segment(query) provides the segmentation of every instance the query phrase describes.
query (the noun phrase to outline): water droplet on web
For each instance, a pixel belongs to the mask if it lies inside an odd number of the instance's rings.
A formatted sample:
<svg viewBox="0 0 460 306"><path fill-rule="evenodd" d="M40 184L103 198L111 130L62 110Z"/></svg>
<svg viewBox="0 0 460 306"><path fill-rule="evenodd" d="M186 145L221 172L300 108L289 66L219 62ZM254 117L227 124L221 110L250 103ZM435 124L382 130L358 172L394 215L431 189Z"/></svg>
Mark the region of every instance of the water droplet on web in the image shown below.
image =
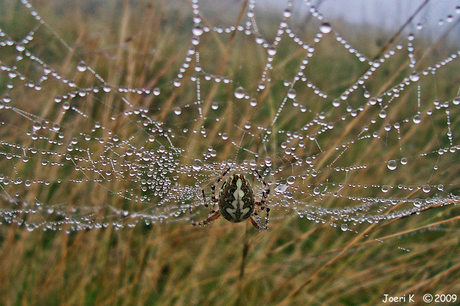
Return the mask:
<svg viewBox="0 0 460 306"><path fill-rule="evenodd" d="M425 185L424 185L422 189L424 191L422 192L429 193L431 190L431 186L427 184Z"/></svg>
<svg viewBox="0 0 460 306"><path fill-rule="evenodd" d="M313 190L313 194L315 195L319 195L320 193L321 192L319 187L315 187Z"/></svg>
<svg viewBox="0 0 460 306"><path fill-rule="evenodd" d="M40 122L36 121L34 121L33 124L33 130L36 131L41 129L42 127Z"/></svg>
<svg viewBox="0 0 460 306"><path fill-rule="evenodd" d="M202 35L204 31L203 32L203 28L201 24L196 24L192 30L193 35L197 36L201 36Z"/></svg>
<svg viewBox="0 0 460 306"><path fill-rule="evenodd" d="M247 121L244 126L244 128L248 130L249 129L251 128L251 122Z"/></svg>
<svg viewBox="0 0 460 306"><path fill-rule="evenodd" d="M19 43L21 44L16 44L16 49L18 52L22 52L26 49L25 48L24 44Z"/></svg>
<svg viewBox="0 0 460 306"><path fill-rule="evenodd" d="M287 184L289 185L293 185L295 182L295 176L289 176L287 179Z"/></svg>
<svg viewBox="0 0 460 306"><path fill-rule="evenodd" d="M250 106L255 107L257 105L257 101L254 97L252 100L251 98L250 105Z"/></svg>
<svg viewBox="0 0 460 306"><path fill-rule="evenodd" d="M459 105L460 103L460 97L457 97L452 100L454 101L452 101L454 105Z"/></svg>
<svg viewBox="0 0 460 306"><path fill-rule="evenodd" d="M62 97L60 95L56 95L54 99L55 104L56 103L60 103L62 101Z"/></svg>
<svg viewBox="0 0 460 306"><path fill-rule="evenodd" d="M79 72L83 72L86 71L87 67L86 63L84 61L80 61L78 65L77 64L77 69Z"/></svg>
<svg viewBox="0 0 460 306"><path fill-rule="evenodd" d="M379 113L379 117L383 119L386 118L387 115L385 110L381 110Z"/></svg>
<svg viewBox="0 0 460 306"><path fill-rule="evenodd" d="M268 55L272 56L276 55L277 51L275 47L273 46L272 46L267 49Z"/></svg>
<svg viewBox="0 0 460 306"><path fill-rule="evenodd" d="M174 110L175 115L180 115L181 113L181 108L180 107L176 107Z"/></svg>
<svg viewBox="0 0 460 306"><path fill-rule="evenodd" d="M397 164L396 160L390 160L389 162L388 160L387 166L389 170L395 170L397 168Z"/></svg>
<svg viewBox="0 0 460 306"><path fill-rule="evenodd" d="M217 110L219 106L218 103L214 101L213 103L212 101L211 107L213 110Z"/></svg>
<svg viewBox="0 0 460 306"><path fill-rule="evenodd" d="M11 97L7 92L3 97L3 101L4 103L8 103L11 102Z"/></svg>
<svg viewBox="0 0 460 306"><path fill-rule="evenodd" d="M202 166L202 161L198 159L195 159L193 162L192 166L193 170L197 171L201 170Z"/></svg>
<svg viewBox="0 0 460 306"><path fill-rule="evenodd" d="M345 223L344 222L341 226L341 230L344 231L344 232L349 230L348 225Z"/></svg>
<svg viewBox="0 0 460 306"><path fill-rule="evenodd" d="M402 165L407 165L408 161L409 160L405 157L401 158L401 161L400 161Z"/></svg>
<svg viewBox="0 0 460 306"><path fill-rule="evenodd" d="M389 190L389 186L387 185L382 185L381 187L381 191L385 193L387 193Z"/></svg>
<svg viewBox="0 0 460 306"><path fill-rule="evenodd" d="M416 82L419 81L420 77L419 73L415 71L409 76L411 77L409 77L412 82Z"/></svg>
<svg viewBox="0 0 460 306"><path fill-rule="evenodd" d="M418 114L413 117L413 121L415 124L419 124L421 121L421 116Z"/></svg>
<svg viewBox="0 0 460 306"><path fill-rule="evenodd" d="M332 103L333 106L335 107L339 107L341 105L340 100L336 99L334 99Z"/></svg>
<svg viewBox="0 0 460 306"><path fill-rule="evenodd" d="M292 14L291 9L287 8L286 8L283 13L283 15L286 19L287 18L291 17Z"/></svg>
<svg viewBox="0 0 460 306"><path fill-rule="evenodd" d="M287 95L289 97L287 98L294 99L296 98L296 90L292 88L288 91Z"/></svg>
<svg viewBox="0 0 460 306"><path fill-rule="evenodd" d="M234 93L235 97L238 99L243 99L245 95L245 91L243 87L239 86L240 87L237 87Z"/></svg>
<svg viewBox="0 0 460 306"><path fill-rule="evenodd" d="M320 31L324 34L330 33L332 29L331 25L329 24L331 23L325 22L323 23L322 23L320 27Z"/></svg>
<svg viewBox="0 0 460 306"><path fill-rule="evenodd" d="M284 193L288 187L288 186L284 184L279 184L281 185L276 186L274 190L277 193Z"/></svg>

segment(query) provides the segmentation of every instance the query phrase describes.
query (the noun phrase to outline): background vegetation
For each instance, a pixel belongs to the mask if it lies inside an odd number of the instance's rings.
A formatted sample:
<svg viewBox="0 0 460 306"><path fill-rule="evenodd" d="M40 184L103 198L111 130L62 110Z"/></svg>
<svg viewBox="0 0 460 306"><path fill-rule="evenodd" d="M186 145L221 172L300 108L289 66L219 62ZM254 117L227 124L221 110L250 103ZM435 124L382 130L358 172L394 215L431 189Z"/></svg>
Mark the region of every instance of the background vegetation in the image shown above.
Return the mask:
<svg viewBox="0 0 460 306"><path fill-rule="evenodd" d="M203 228L193 228L185 216L150 225L141 224L120 229L114 226L77 232L35 230L30 232L17 223L0 225L0 305L381 305L385 293L395 296L414 294L418 305L424 293L460 294L459 222L458 207L451 205L432 209L408 217L341 228L340 222L316 222L299 217L292 209L273 209L269 231L258 232L247 222L235 225L221 219ZM185 106L194 102L195 87L187 83L176 91L172 83L190 45L192 21L189 4L167 5L167 1L143 1L134 5L127 1L56 1L32 3L50 27L40 26L29 48L64 75L72 75L81 58L111 84L135 88L161 87L164 98L152 101L139 95L129 97L132 104L150 108L151 115L174 126L173 105ZM250 39L241 33L235 36L204 36L199 46L202 58L206 58L209 72L228 76L246 88L257 88L264 60L264 50L247 44ZM314 83L328 89L331 96L338 95L363 73L364 66L347 52L338 51L336 39L322 40L306 73ZM228 102L220 110L228 122L262 124L276 111L276 103L285 88L279 84L294 74L292 70L303 58L300 48L288 45L280 47L274 66L273 87L252 113L250 107L239 107ZM116 202L121 207L135 203L121 203L119 198L103 189L94 197L96 186L82 184L66 188L57 186L24 191L24 201L38 197L53 203L63 202L92 205ZM352 45L365 54L376 55L393 34L376 29L363 29L336 22L332 26L345 34ZM0 27L12 37L22 37L37 24L30 15L16 0L0 3ZM386 177L381 173L361 172L352 178L357 182L383 182L395 186L404 181L415 186L425 183L433 165L421 162L406 172ZM424 98L443 101L455 95L459 82L458 59L437 72L436 91L428 82L421 87ZM236 156L230 145L219 147L213 145L221 125L203 118L208 134L207 143L185 137L178 142L192 160L212 144L218 152L219 161ZM402 52L369 82L369 91L376 95L401 81L402 72L409 71L406 52ZM55 91L12 97L22 103L16 107L53 118L60 117L60 111L53 110L53 97L64 84L57 82ZM425 152L442 145L427 140L432 126L446 126L445 118L433 116L431 124L407 128L404 141L413 147L413 152ZM118 121L112 122L105 109L123 109L116 95L103 96L104 108L90 102L81 106L91 118L117 130ZM31 137L26 135L20 116L11 117L1 114L5 124L0 131L2 140L27 145ZM442 173L433 178L433 182L444 182L447 191L457 194L459 182L458 165L450 159L438 163ZM351 149L356 153L344 158L344 165L358 164L368 156L390 156L395 153L378 147L358 144ZM419 41L438 58L443 58L457 50L446 41L427 41ZM32 178L39 177L41 159L16 166L14 170ZM277 129L299 130L298 112L285 112ZM312 114L331 111L330 104L320 103L318 96L312 95ZM299 35L306 41L312 41L318 25L313 19ZM202 91L214 93L202 108L209 110L212 99L228 97L228 93L204 87ZM84 128L81 117L66 117L61 126ZM92 76L79 74L75 81L82 86L91 86L98 81ZM409 111L412 104L401 103L393 108L392 118ZM181 122L190 122L188 129L198 125L194 120L196 115L183 110ZM226 11L207 16L203 7L204 23L215 24ZM332 144L345 140L338 128L326 141ZM451 117L454 135L459 135L459 116ZM324 208L341 206L332 198L321 202ZM13 57L6 48L1 48L0 55L2 62ZM79 173L68 168L65 179L79 179ZM119 128L120 138L129 138L133 130ZM435 63L428 55L418 64L424 67ZM115 180L110 190L120 190L123 184ZM209 185L215 178L211 177L201 186L209 192ZM298 94L308 96L308 88L298 87ZM280 141L272 140L274 158ZM55 34L59 35L71 48L65 49ZM96 143L91 150L96 153L104 148ZM0 83L3 89L8 80L3 74ZM406 101L417 98L412 91ZM76 132L69 127L67 134ZM4 153L10 149L3 144ZM239 19L236 12L233 24ZM410 137L419 134L428 137Z"/></svg>

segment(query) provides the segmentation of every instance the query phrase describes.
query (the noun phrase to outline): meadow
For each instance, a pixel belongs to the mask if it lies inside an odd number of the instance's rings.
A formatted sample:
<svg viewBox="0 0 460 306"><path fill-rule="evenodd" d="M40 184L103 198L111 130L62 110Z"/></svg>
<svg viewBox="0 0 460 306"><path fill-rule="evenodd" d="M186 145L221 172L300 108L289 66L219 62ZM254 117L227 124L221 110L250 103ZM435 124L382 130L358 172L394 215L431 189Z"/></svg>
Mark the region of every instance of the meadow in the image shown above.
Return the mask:
<svg viewBox="0 0 460 306"><path fill-rule="evenodd" d="M295 85L298 101L308 106L306 113L289 100L281 113L280 103L287 92L286 79L292 79L305 57L305 49L282 39L272 63L270 86L259 93L256 106L238 103L233 94L238 85L256 92L267 61L266 50L242 31L226 34L204 33L196 46L203 68L214 76L225 75L233 82L231 87L220 81L201 84L202 101L197 104L197 83L190 81L201 68L185 71L179 87L174 84L191 46L193 22L190 3L169 3L165 1L106 1L30 1L46 24L40 26L20 1L0 2L0 29L17 40L36 30L26 49L82 88L91 88L101 81L88 71L76 73L81 60L117 91L85 93L69 103L86 116L61 111L54 98L69 86L61 80L46 80L41 90L29 90L26 80L11 79L6 71L0 71L0 97L8 93L13 101L0 109L1 172L10 182L1 186L0 227L0 305L382 305L386 296L406 298L400 304L407 304L412 293L416 304L422 306L424 294L451 294L442 305L456 305L460 293L459 220L456 196L460 182L457 146L460 130L459 108L453 101L458 95L460 59L454 58L409 90L405 90L385 109L388 122L398 122L420 110L422 124L404 124L397 134L385 135L385 121L369 126L380 136L359 142L360 130L382 110L365 106L353 91L349 100L336 109L331 102L364 75L367 63L360 62L332 36L323 36L304 71L309 81L328 92L328 99L314 93L311 86ZM204 227L193 227L189 220L189 205L193 206L193 220L204 220L208 211L202 206L201 187L210 201L211 186L223 171L216 164L229 160L244 166L263 162L268 155L274 163L272 174L267 166L260 172L270 185L269 203L272 207L268 231L257 231L250 222L230 223L222 218ZM379 97L416 70L432 66L460 50L457 43L447 38L459 28L454 21L444 37L416 36L416 64L413 68L406 47L388 60L366 82L366 90ZM81 167L84 156L111 154L111 160L126 161L130 169L148 169L150 162L120 157L121 146L114 146L112 153L96 137L116 142L114 134L134 148L163 152L167 134L181 153L155 155L156 187L145 191L141 186L142 179L148 180L147 170L137 180L121 179L107 172L100 182ZM355 49L371 58L380 56L400 40L406 42L407 33L389 33L381 29L347 24L331 20L332 28L341 33ZM285 149L301 140L286 141L283 135L302 131L305 122L317 122L323 113L336 125L326 134L320 124L307 130L316 135L317 146L305 140L303 160L314 155L317 173L311 174L307 164L297 165L292 153L285 155ZM199 8L203 25L242 25L249 2L242 1L220 7L214 3ZM42 74L35 61L17 60L16 50L3 45L0 49L0 61L34 80ZM58 121L63 140L78 137L80 151L59 143L59 137L33 140L33 115L51 120L35 130L39 138L46 126ZM151 145L139 122L129 119L122 97L154 119L158 131ZM376 201L360 222L344 217L356 203L354 197L368 197ZM313 45L321 22L313 18L304 24L299 22L296 35ZM258 25L268 41L275 37L282 14L261 17ZM422 186L430 186L431 204L411 213L414 203L401 201L389 204L383 198L428 200ZM176 183L194 190L165 200L161 191ZM14 212L20 206L38 202L57 211L61 208L69 215L47 214L38 207ZM400 160L401 147L410 164L403 170L388 171L388 160ZM162 88L159 97L131 92L123 93L123 88ZM21 153L27 147L55 154L37 154L24 163ZM145 216L130 224L132 212L164 216L145 223ZM297 178L291 193L279 191L291 176ZM265 144L258 136L257 125L270 127ZM433 106L433 101L448 102L449 115ZM199 159L204 160L196 172L181 169ZM17 175L24 181L45 181L25 187L23 183L10 184ZM85 228L73 228L71 215L80 216ZM251 177L258 200L262 183ZM352 141L348 149L338 156L335 148ZM111 130L90 131L95 121ZM56 226L32 226L45 220L55 222ZM315 206L329 212L314 216ZM359 172L352 168L363 164L371 166ZM326 171L328 164L347 169ZM90 214L86 207L105 207ZM360 111L352 117L346 106ZM92 139L83 145L81 139L90 134ZM234 127L249 124L248 132ZM393 188L382 196L383 185ZM7 90L9 82L15 83L12 91ZM316 188L325 193L314 197ZM224 130L230 141L222 141ZM120 209L115 214L107 205ZM50 167L50 161L63 164ZM221 101L215 110L213 101Z"/></svg>

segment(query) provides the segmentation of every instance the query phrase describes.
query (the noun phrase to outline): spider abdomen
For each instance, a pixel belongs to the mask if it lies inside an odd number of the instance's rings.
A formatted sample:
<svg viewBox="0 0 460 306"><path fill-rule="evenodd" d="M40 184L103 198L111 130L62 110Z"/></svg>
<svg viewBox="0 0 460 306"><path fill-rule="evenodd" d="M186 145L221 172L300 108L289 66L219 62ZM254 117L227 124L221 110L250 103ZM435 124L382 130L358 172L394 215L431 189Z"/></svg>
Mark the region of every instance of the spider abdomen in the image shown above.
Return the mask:
<svg viewBox="0 0 460 306"><path fill-rule="evenodd" d="M221 215L227 220L236 223L241 222L249 218L253 213L255 204L253 191L251 186L244 175L240 174L236 174L227 178L222 186L219 196L218 204Z"/></svg>

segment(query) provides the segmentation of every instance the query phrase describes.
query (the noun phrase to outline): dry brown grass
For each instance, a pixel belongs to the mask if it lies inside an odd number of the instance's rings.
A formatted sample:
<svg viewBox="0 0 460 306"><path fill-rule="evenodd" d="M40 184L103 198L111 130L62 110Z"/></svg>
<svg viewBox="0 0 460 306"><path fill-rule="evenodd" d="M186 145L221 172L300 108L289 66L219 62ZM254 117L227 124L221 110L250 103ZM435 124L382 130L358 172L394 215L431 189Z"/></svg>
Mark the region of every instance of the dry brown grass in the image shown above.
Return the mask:
<svg viewBox="0 0 460 306"><path fill-rule="evenodd" d="M13 305L380 305L385 293L396 296L415 294L416 304L421 304L423 293L460 294L459 226L458 207L452 205L430 209L408 217L351 226L349 231L341 231L341 221L319 223L299 217L292 209L278 206L273 210L268 231L258 232L247 222L235 225L221 219L203 228L193 228L185 218L167 218L166 222L118 229L114 226L76 232L34 230L30 233L16 223L0 225L0 304ZM45 25L40 28L30 47L64 75L71 75L81 57L109 83L124 87L143 88L162 87L161 99L132 94L125 95L132 104L153 109L152 116L174 127L175 117L171 117L172 107L193 104L196 92L190 83L175 89L170 85L189 47L191 18L183 8L173 9L161 1L130 6L128 2L99 4L84 2L53 1L49 3L34 3L44 19L72 48L66 50ZM266 118L272 118L283 94L282 80L290 77L303 56L301 48L286 46L274 63L273 84L255 107L236 105L227 87L212 82L201 89L207 93L202 104L204 115L210 113L212 101L225 99L225 119L217 124L184 109L180 119L191 129L206 126L208 135L204 141L198 132L178 139L176 144L185 150L180 163L190 163L211 145L217 150L220 161L234 158L236 149L230 145L218 145L219 132L227 126L242 126L246 121L267 126ZM80 100L79 108L90 117L65 115L56 109L52 98L62 90L63 82L57 82L44 93L14 91L16 107L61 124L66 140L99 121L124 139L137 135L130 143L139 147L146 143L145 135L138 136L139 127L123 116L111 121L110 116L124 108L119 94L90 95ZM442 182L447 192L457 192L459 183L458 167L453 158L439 160L437 164L441 170L433 174L431 159L417 157L418 152L430 152L439 147L439 137L427 142L435 126L446 130L446 118L438 114L430 118L430 124L405 126L401 133L407 156L412 157L412 165L396 176L374 169L351 173L346 182L419 185ZM200 42L201 57L207 59L210 73L230 76L246 88L256 88L260 78L263 49L245 48L248 38L242 35L209 35ZM90 206L109 205L131 211L143 210L145 205L124 200L113 192L130 189L130 181L114 180L103 186L90 182L45 186L37 184L19 191L23 201L42 199L45 203ZM313 82L329 89L331 95L340 93L360 76L364 68L346 52L338 51L336 39L325 39L317 49L315 59L306 70ZM388 160L399 154L399 146L384 146L376 139L352 146L336 166L346 166ZM40 168L44 155L27 162L3 163L8 171L19 173L24 179L54 178L84 180L86 176L72 168ZM424 81L421 88L424 99L448 99L457 88L459 60L437 71L436 78L447 82ZM401 73L409 70L405 54L384 63L386 68L372 76L368 88L376 97L401 81ZM378 112L368 106L358 117L337 126L324 141L332 148L350 140L351 131L361 128ZM32 146L23 117L0 114L7 127L0 131L2 140ZM4 3L1 8L8 12L0 21L4 31L19 35L17 18L26 16L24 28L29 29L29 20L22 7ZM278 155L280 141L275 137L265 148L253 138L244 138L241 146L290 165ZM339 119L344 110L335 112L306 88L297 88L298 95L311 96L311 117L325 110L331 118ZM272 130L300 130L299 111L288 107ZM401 103L391 107L387 117L396 120L413 109L414 103ZM350 203L325 196L320 207L347 207ZM75 81L81 86L91 86L98 81L90 74L79 74ZM317 167L326 167L336 155L331 150L318 157ZM457 109L450 118L455 136L460 130ZM278 176L285 179L292 170L301 175L302 167L286 167ZM361 50L376 55L379 48L370 40ZM66 146L57 147L42 141L43 149L51 149L66 155ZM428 45L439 53L450 54L440 41ZM106 148L94 141L88 148L97 156ZM216 177L211 173L200 182L207 191ZM303 204L310 203L310 198L297 190L294 196ZM416 100L416 91L406 91L400 101ZM242 139L243 131L230 128L230 139ZM328 173L324 172L316 180L304 181L305 185L325 181ZM22 216L30 222L40 222L41 214ZM179 183L193 185L191 178L181 174ZM423 197L422 191L416 189L408 198ZM0 59L10 58L5 50L0 50ZM251 156L242 151L237 162ZM278 195L272 195L273 205L282 198ZM402 192L394 190L393 196L402 196ZM375 191L367 191L369 196L376 196ZM188 70L183 80L191 78ZM394 210L406 207L399 203ZM423 114L430 106L422 106Z"/></svg>

